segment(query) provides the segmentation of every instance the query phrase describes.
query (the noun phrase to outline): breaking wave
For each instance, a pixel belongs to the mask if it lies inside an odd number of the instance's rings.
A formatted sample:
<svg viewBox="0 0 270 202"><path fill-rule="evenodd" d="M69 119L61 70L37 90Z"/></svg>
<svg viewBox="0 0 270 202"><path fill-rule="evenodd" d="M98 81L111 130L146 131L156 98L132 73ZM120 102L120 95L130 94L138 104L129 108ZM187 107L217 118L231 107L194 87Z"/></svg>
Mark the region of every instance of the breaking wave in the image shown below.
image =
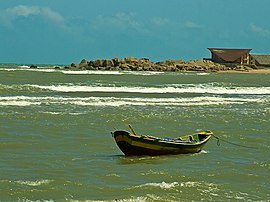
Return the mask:
<svg viewBox="0 0 270 202"><path fill-rule="evenodd" d="M148 183L140 185L133 187L134 188L140 188L149 187L147 188L152 187L157 187L163 189L171 189L179 186L179 184L180 183L176 182L169 183L163 182L159 183Z"/></svg>
<svg viewBox="0 0 270 202"><path fill-rule="evenodd" d="M160 74L164 74L164 72L150 72L144 71L140 72L134 71L103 71L85 70L76 71L72 70L61 70L59 71L65 74L84 75L123 75L128 74L137 75L148 76Z"/></svg>
<svg viewBox="0 0 270 202"><path fill-rule="evenodd" d="M215 94L222 95L220 94L254 95L270 95L270 87L222 87L218 86L216 87L212 85L195 85L183 84L176 86L170 85L172 86L149 87L139 87L133 86L135 87L117 86L99 86L77 85L52 85L48 86L32 85L28 85L28 86L42 89L47 90L59 92L100 92L109 93L107 92L116 93L141 93L156 94L173 93L177 94L182 93L205 94Z"/></svg>
<svg viewBox="0 0 270 202"><path fill-rule="evenodd" d="M33 186L34 187L44 185L49 184L54 181L52 180L42 180L32 181L28 181L18 180L20 181L15 181L15 183L23 185Z"/></svg>
<svg viewBox="0 0 270 202"><path fill-rule="evenodd" d="M0 85L0 92L14 92L12 91L20 92L24 91L29 92L48 92L81 93L128 93L151 94L195 94L226 95L270 95L270 87L234 87L216 86L212 84L200 84L196 85L192 84L181 84L173 85L175 84L156 86L122 86L110 85L104 86L98 83L96 83L89 85L81 84L71 84L49 85L35 85L31 84L17 85Z"/></svg>
<svg viewBox="0 0 270 202"><path fill-rule="evenodd" d="M144 71L139 72L137 71L106 71L86 70L80 70L56 69L52 67L50 68L46 67L30 68L30 66L24 65L20 65L22 66L5 68L0 68L0 71L25 71L36 72L55 73L60 73L72 75L72 74L75 75L122 75L126 74L133 75L139 75L148 76L160 74L164 74L164 72Z"/></svg>
<svg viewBox="0 0 270 202"><path fill-rule="evenodd" d="M65 105L67 104L83 106L201 106L212 105L233 104L258 103L269 102L269 100L260 98L234 98L214 97L208 96L206 97L202 96L186 98L187 97L181 98L137 98L105 97L65 97L51 96L43 97L21 96L7 96L3 97L0 97L0 106L19 106L42 105L46 105L50 104L59 105Z"/></svg>
<svg viewBox="0 0 270 202"><path fill-rule="evenodd" d="M50 68L39 68L33 69L28 66L20 66L20 68L0 68L0 71L12 71L10 72L17 71L31 71L42 72L49 73L56 72L57 70Z"/></svg>

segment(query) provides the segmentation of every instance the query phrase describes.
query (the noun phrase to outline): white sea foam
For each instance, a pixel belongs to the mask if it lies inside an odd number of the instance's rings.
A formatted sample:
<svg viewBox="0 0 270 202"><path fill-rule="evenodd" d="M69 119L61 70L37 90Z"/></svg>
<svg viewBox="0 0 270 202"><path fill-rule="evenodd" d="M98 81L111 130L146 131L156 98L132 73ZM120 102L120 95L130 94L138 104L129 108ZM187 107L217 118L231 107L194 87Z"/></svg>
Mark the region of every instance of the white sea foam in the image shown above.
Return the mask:
<svg viewBox="0 0 270 202"><path fill-rule="evenodd" d="M30 67L26 65L22 65L17 67L22 68L29 69Z"/></svg>
<svg viewBox="0 0 270 202"><path fill-rule="evenodd" d="M150 200L146 197L142 196L138 197L133 197L131 196L130 198L122 199L105 200L73 200L75 199L68 200L71 202L145 202ZM154 199L159 197L152 196L150 197L149 198ZM152 199L151 201L153 201Z"/></svg>
<svg viewBox="0 0 270 202"><path fill-rule="evenodd" d="M57 71L54 69L49 69L43 68L45 69L36 69L36 71L37 71L49 73ZM35 71L34 69L31 70Z"/></svg>
<svg viewBox="0 0 270 202"><path fill-rule="evenodd" d="M182 187L197 187L203 185L199 182L193 182L187 181L189 182L181 182L180 185Z"/></svg>
<svg viewBox="0 0 270 202"><path fill-rule="evenodd" d="M0 70L3 71L27 71L46 72L59 72L64 74L85 75L122 75L126 74L131 75L137 75L148 76L160 74L164 74L164 72L145 71L105 71L87 70L72 70L60 69L56 69L52 67L44 67L30 68L29 66L25 65L21 65L21 66L9 68L1 68Z"/></svg>
<svg viewBox="0 0 270 202"><path fill-rule="evenodd" d="M164 171L156 171L150 170L145 173L141 173L141 175L165 175L168 173Z"/></svg>
<svg viewBox="0 0 270 202"><path fill-rule="evenodd" d="M69 112L71 113L56 112L47 111L45 112L41 112L45 114L56 115L68 115L66 114L70 115L77 116L84 114L85 113L73 113Z"/></svg>
<svg viewBox="0 0 270 202"><path fill-rule="evenodd" d="M44 200L32 200L24 198L22 199L18 199L18 202L54 202L54 200L50 199L46 200L48 199Z"/></svg>
<svg viewBox="0 0 270 202"><path fill-rule="evenodd" d="M0 71L16 71L18 69L14 68L0 68Z"/></svg>
<svg viewBox="0 0 270 202"><path fill-rule="evenodd" d="M7 96L5 97L0 97L0 106L21 106L40 105L44 104L45 105L51 104L58 105L63 105L67 104L83 106L145 106L203 106L212 105L235 104L253 103L269 102L269 99L265 98L265 100L258 98L231 98L204 96L185 98L130 98L108 97L54 97L50 96L46 97L17 96Z"/></svg>
<svg viewBox="0 0 270 202"><path fill-rule="evenodd" d="M209 152L205 150L201 150L202 151L199 153L204 154L210 153Z"/></svg>
<svg viewBox="0 0 270 202"><path fill-rule="evenodd" d="M29 66L29 68L26 66L21 66L21 68L0 68L0 71L30 71L34 72L32 71L41 72L45 72L47 73L56 72L57 70L50 68L30 68Z"/></svg>
<svg viewBox="0 0 270 202"><path fill-rule="evenodd" d="M148 76L160 74L164 74L164 72L151 72L143 71L139 72L133 71L104 71L86 70L76 70L78 71L70 70L58 70L56 71L61 72L65 74L83 75L126 75L124 74L133 75L137 75Z"/></svg>
<svg viewBox="0 0 270 202"><path fill-rule="evenodd" d="M58 71L63 73L66 74L82 75L120 75L124 74L124 72L116 71L100 71L82 70L78 71L70 70L58 70Z"/></svg>
<svg viewBox="0 0 270 202"><path fill-rule="evenodd" d="M35 186L40 186L46 184L48 184L54 181L52 180L44 180L30 181L26 181L21 180L17 181L14 181L17 183L22 185Z"/></svg>
<svg viewBox="0 0 270 202"><path fill-rule="evenodd" d="M135 87L115 86L97 86L79 85L75 85L69 84L71 85L52 85L48 86L34 85L27 85L29 86L42 89L54 91L59 92L88 92L121 93L142 93L153 94L153 93L157 94L172 93L182 93L205 94L216 94L218 95L224 94L255 95L270 95L270 87L217 87L210 85L194 85L184 84L180 86L172 86L150 87L139 87L133 86Z"/></svg>
<svg viewBox="0 0 270 202"><path fill-rule="evenodd" d="M58 115L62 115L64 113L58 112L42 112L45 114Z"/></svg>
<svg viewBox="0 0 270 202"><path fill-rule="evenodd" d="M26 106L35 105L39 105L43 102L41 100L44 98L36 97L20 96L8 96L6 97L0 97L0 105L3 106Z"/></svg>
<svg viewBox="0 0 270 202"><path fill-rule="evenodd" d="M159 183L148 183L136 186L135 187L135 188L150 187L157 187L163 189L171 189L180 185L178 184L180 183L176 182L169 183L163 182Z"/></svg>
<svg viewBox="0 0 270 202"><path fill-rule="evenodd" d="M124 74L128 74L137 75L145 76L158 75L166 73L164 72L147 71L124 71Z"/></svg>
<svg viewBox="0 0 270 202"><path fill-rule="evenodd" d="M210 73L207 73L204 72L200 73L195 73L198 75L210 75Z"/></svg>

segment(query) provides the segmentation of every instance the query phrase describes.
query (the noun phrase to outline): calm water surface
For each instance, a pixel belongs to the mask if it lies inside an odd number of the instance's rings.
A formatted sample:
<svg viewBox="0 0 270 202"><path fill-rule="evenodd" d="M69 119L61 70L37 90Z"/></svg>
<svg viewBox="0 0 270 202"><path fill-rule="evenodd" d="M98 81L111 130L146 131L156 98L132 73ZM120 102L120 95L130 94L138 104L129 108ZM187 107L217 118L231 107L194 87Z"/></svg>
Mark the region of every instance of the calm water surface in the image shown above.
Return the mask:
<svg viewBox="0 0 270 202"><path fill-rule="evenodd" d="M46 68L30 69L13 65L0 65L0 201L134 201L270 201L270 195L270 74L219 73L167 73L143 72L106 72L59 70ZM211 130L221 139L252 148L248 148L232 145L222 141L220 147L214 138L207 144L202 152L197 154L153 157L125 157L117 147L110 133L117 128L127 130L130 123L137 133L165 137L175 137L192 133L199 130Z"/></svg>

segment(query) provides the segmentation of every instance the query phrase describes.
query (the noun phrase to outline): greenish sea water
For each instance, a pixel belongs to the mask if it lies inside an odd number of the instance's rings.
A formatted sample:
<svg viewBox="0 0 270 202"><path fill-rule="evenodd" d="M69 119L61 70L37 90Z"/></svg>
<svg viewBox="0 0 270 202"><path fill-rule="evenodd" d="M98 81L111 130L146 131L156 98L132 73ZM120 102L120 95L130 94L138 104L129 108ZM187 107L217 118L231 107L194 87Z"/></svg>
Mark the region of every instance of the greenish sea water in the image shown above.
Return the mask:
<svg viewBox="0 0 270 202"><path fill-rule="evenodd" d="M185 201L270 201L270 74L221 73L125 72L55 70L47 66L34 69L23 66L2 64L0 70L0 201L72 201L76 202L87 201ZM202 152L196 154L150 157L125 157L118 148L109 132L118 129L129 130L127 124L131 124L138 134L151 135L163 137L175 137L193 133L199 130L210 130L223 140L254 148L247 148L234 145L221 141L218 147L215 138L209 141Z"/></svg>

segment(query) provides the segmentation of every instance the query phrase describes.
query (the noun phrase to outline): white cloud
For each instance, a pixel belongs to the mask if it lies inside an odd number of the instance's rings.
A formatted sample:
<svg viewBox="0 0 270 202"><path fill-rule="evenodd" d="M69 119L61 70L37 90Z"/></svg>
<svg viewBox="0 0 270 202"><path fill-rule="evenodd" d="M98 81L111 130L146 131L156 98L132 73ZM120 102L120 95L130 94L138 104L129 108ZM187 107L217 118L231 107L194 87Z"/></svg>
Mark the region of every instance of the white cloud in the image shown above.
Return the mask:
<svg viewBox="0 0 270 202"><path fill-rule="evenodd" d="M186 21L184 24L185 27L188 28L192 28L192 29L196 28L200 28L200 25L199 25L194 22L190 21Z"/></svg>
<svg viewBox="0 0 270 202"><path fill-rule="evenodd" d="M13 22L17 20L16 19L24 17L25 18L32 16L40 16L44 18L46 20L50 21L54 23L62 23L65 21L64 20L63 16L55 11L48 7L33 6L19 5L18 6L11 8L9 8L3 11L0 11L0 23L1 23L8 26L12 26Z"/></svg>
<svg viewBox="0 0 270 202"><path fill-rule="evenodd" d="M64 21L64 19L62 15L58 13L47 7L43 7L42 9L41 7L41 14L48 19L56 23L63 23Z"/></svg>
<svg viewBox="0 0 270 202"><path fill-rule="evenodd" d="M132 12L128 13L118 12L120 13L117 13L113 16L109 17L101 15L98 16L94 23L95 27L97 28L101 28L112 27L119 30L132 29L138 31L142 31L144 26L144 24L143 23L136 20L135 15L136 17L135 13Z"/></svg>
<svg viewBox="0 0 270 202"><path fill-rule="evenodd" d="M251 23L250 25L250 29L254 32L262 36L270 36L270 30L262 28L262 27L255 25L257 24Z"/></svg>
<svg viewBox="0 0 270 202"><path fill-rule="evenodd" d="M31 15L36 15L40 14L40 8L36 6L28 6L21 5L11 8L6 9L6 14L10 17L17 17L22 16L27 17Z"/></svg>
<svg viewBox="0 0 270 202"><path fill-rule="evenodd" d="M169 24L170 20L169 22L169 19L160 17L155 17L157 18L154 18L151 20L153 24L159 26L163 26Z"/></svg>

